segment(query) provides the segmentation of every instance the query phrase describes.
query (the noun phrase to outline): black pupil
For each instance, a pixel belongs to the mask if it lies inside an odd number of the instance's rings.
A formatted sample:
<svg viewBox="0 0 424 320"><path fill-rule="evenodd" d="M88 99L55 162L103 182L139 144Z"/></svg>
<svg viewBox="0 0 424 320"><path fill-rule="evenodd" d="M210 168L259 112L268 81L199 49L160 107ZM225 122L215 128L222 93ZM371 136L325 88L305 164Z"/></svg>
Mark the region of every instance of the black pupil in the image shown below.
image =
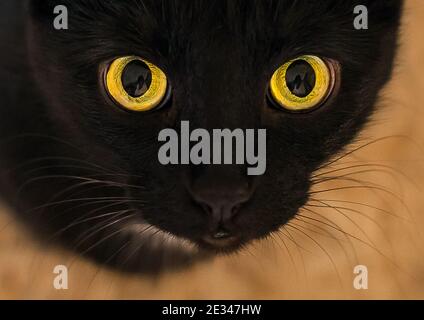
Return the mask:
<svg viewBox="0 0 424 320"><path fill-rule="evenodd" d="M316 82L316 77L315 72L312 66L307 62L303 60L299 60L292 63L288 68L286 72L286 82L289 89L295 96L303 98L309 95L313 90L315 86Z"/></svg>
<svg viewBox="0 0 424 320"><path fill-rule="evenodd" d="M122 83L124 88L129 95L136 98L141 96L145 94L150 87L152 80L152 74L150 68L142 61L136 60L129 63L124 69L122 76Z"/></svg>

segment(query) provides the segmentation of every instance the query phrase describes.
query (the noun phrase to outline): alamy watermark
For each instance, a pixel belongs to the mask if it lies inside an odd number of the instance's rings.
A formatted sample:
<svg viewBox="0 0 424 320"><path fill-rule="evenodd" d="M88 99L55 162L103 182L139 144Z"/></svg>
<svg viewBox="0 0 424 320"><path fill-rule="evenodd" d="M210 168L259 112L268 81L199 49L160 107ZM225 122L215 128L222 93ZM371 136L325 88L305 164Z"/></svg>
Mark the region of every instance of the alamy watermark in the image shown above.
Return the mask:
<svg viewBox="0 0 424 320"><path fill-rule="evenodd" d="M354 19L353 25L356 30L367 30L368 28L368 10L367 6L363 5L356 5L354 9L354 14L356 15Z"/></svg>
<svg viewBox="0 0 424 320"><path fill-rule="evenodd" d="M56 15L53 22L53 25L56 30L68 30L69 26L68 25L68 10L66 6L64 5L57 5L54 9L53 13Z"/></svg>
<svg viewBox="0 0 424 320"><path fill-rule="evenodd" d="M353 287L357 290L368 290L368 268L363 265L359 265L354 268L353 272L356 276L354 279L353 283Z"/></svg>
<svg viewBox="0 0 424 320"><path fill-rule="evenodd" d="M207 165L234 164L241 165L248 164L247 174L252 176L257 175L263 175L266 170L266 146L267 142L266 129L249 129L245 130L239 129L214 129L211 133L204 129L196 129L190 132L190 126L188 121L181 121L180 135L175 129L165 129L160 132L158 138L158 142L165 142L160 148L158 154L158 160L163 165L186 165L190 164L197 165Z"/></svg>
<svg viewBox="0 0 424 320"><path fill-rule="evenodd" d="M58 265L54 267L53 273L57 275L54 278L53 283L53 287L57 290L68 290L69 286L68 285L68 269L66 266L62 265Z"/></svg>

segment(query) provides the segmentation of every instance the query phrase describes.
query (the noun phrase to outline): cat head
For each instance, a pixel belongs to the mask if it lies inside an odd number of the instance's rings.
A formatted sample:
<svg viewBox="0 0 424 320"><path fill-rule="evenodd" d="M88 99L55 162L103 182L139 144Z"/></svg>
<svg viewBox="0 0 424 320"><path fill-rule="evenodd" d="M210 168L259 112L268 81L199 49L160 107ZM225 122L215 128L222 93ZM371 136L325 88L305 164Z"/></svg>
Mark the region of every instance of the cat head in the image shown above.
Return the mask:
<svg viewBox="0 0 424 320"><path fill-rule="evenodd" d="M229 0L223 1L101 0L31 0L28 45L35 78L46 103L47 116L72 142L90 151L90 161L103 165L114 164L126 173L127 195L133 200L132 207L137 213L134 221L141 219L156 228L209 250L233 250L254 239L265 237L289 221L307 201L313 172L352 141L372 113L380 90L391 74L402 4L401 0L379 1L285 1ZM191 129L267 129L267 171L261 176L247 176L246 165L163 165L158 161L159 133L166 128L180 129L181 121L189 121ZM114 65L121 74L132 60L128 82L136 80L136 87L124 86L128 93L140 96L153 82L166 80L165 89L158 93L159 98L149 105L125 105L113 91L108 75ZM368 7L369 29L356 30L354 26L354 7L360 4ZM67 30L55 30L53 21L59 15L53 11L56 5L66 5L70 22ZM314 102L304 98L312 92L320 97ZM288 88L295 97L291 100L283 95ZM127 62L118 59L132 56ZM314 92L318 84L324 88ZM278 83L277 75L285 84Z"/></svg>

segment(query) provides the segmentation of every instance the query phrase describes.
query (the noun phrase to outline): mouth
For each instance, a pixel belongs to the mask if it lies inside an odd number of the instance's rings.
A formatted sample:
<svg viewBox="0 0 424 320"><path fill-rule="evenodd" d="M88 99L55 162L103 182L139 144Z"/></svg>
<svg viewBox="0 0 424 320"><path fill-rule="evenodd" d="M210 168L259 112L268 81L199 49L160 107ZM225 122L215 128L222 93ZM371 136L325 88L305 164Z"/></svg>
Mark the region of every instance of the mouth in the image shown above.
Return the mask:
<svg viewBox="0 0 424 320"><path fill-rule="evenodd" d="M242 247L243 241L240 235L235 234L231 234L225 231L221 230L212 234L208 234L202 237L199 242L200 246L205 249L209 251L213 251L217 253L228 253L236 251Z"/></svg>
<svg viewBox="0 0 424 320"><path fill-rule="evenodd" d="M242 238L241 234L231 233L220 228L218 231L208 233L196 239L191 239L175 235L172 232L166 231L159 227L145 222L144 223L128 224L125 229L133 234L137 234L140 236L139 240L144 241L148 240L151 244L157 245L160 244L167 247L166 249L178 251L184 249L185 252L199 253L195 248L196 247L202 251L212 253L229 253L234 252L240 249L246 241Z"/></svg>

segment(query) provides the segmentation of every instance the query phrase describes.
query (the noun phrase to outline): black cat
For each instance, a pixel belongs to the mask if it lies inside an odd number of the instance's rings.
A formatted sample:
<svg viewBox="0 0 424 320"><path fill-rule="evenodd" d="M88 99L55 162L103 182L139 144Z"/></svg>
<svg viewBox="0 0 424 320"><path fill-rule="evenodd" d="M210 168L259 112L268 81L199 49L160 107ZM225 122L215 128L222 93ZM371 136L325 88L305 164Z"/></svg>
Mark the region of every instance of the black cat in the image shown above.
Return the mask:
<svg viewBox="0 0 424 320"><path fill-rule="evenodd" d="M0 6L1 17L0 90L0 192L16 210L16 216L48 242L60 244L105 264L136 272L156 272L171 267L181 267L210 254L236 251L254 239L265 237L289 221L307 201L313 172L350 143L375 109L378 92L391 76L403 0L325 0L321 1L257 0L124 0L32 0L26 1L2 0ZM166 128L180 129L181 121L189 121L191 128L216 129L267 129L267 170L263 176L247 176L247 165L163 165L158 161L159 133ZM367 30L354 29L355 5L366 5L370 22ZM53 24L58 15L54 10L58 4L68 8L69 28L56 29Z"/></svg>

